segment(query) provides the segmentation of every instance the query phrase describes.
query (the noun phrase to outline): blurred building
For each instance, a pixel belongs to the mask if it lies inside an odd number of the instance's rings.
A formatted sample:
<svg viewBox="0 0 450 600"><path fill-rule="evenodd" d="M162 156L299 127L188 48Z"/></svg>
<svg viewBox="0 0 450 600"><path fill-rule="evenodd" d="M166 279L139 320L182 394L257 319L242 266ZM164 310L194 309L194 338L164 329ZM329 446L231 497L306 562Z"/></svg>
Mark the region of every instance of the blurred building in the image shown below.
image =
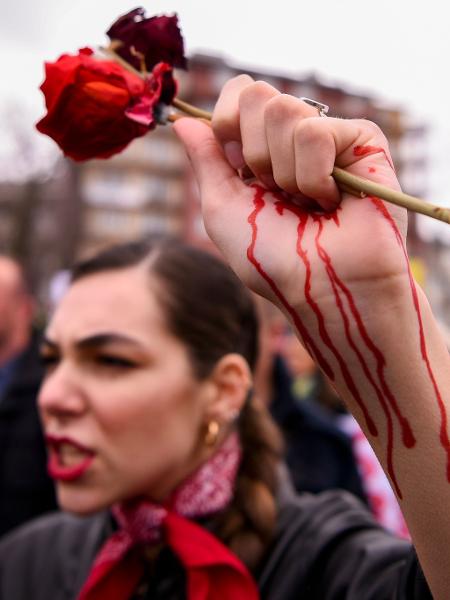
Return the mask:
<svg viewBox="0 0 450 600"><path fill-rule="evenodd" d="M183 150L169 127L159 127L149 135L135 141L122 153L107 160L93 160L81 165L80 182L80 192L84 206L84 225L77 255L89 255L102 246L156 232L185 236L188 206L184 200L187 174L187 165Z"/></svg>

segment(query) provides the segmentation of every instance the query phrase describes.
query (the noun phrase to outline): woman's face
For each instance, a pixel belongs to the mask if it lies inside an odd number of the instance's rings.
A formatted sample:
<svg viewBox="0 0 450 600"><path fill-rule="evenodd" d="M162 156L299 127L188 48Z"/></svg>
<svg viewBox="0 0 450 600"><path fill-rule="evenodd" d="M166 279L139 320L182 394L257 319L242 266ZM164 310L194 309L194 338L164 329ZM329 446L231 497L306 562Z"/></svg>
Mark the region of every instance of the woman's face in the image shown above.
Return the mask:
<svg viewBox="0 0 450 600"><path fill-rule="evenodd" d="M167 328L164 315L152 291L153 286L142 266L90 275L73 284L57 309L47 330L42 352L47 366L47 372L39 396L39 405L49 451L49 471L56 480L59 501L64 509L81 513L97 510L120 500L144 494L160 501L190 472L203 460L204 444L205 411L212 392L211 384L208 380L201 382L194 377L185 347Z"/></svg>

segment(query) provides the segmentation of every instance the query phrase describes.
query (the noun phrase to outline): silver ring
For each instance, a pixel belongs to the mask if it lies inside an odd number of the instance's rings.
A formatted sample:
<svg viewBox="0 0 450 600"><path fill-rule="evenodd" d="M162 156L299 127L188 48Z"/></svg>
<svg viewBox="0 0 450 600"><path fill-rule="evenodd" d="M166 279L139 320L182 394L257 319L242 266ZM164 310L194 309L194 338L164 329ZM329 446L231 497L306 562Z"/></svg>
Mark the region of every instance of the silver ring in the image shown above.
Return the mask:
<svg viewBox="0 0 450 600"><path fill-rule="evenodd" d="M329 110L329 106L315 100L308 98L304 97L300 97L300 100L312 106L318 110L320 118L321 117L326 117Z"/></svg>

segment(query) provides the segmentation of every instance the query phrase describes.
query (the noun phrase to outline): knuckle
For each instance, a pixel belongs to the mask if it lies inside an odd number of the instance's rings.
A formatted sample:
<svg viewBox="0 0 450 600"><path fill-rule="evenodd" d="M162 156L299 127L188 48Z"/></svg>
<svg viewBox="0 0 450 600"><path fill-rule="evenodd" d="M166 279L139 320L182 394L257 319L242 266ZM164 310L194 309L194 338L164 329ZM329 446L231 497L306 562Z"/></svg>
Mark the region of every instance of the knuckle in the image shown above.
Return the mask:
<svg viewBox="0 0 450 600"><path fill-rule="evenodd" d="M231 79L232 82L236 85L248 85L254 83L254 79L249 75L244 73L236 76Z"/></svg>
<svg viewBox="0 0 450 600"><path fill-rule="evenodd" d="M294 131L294 142L304 145L308 145L316 143L328 136L328 131L324 122L324 119L320 117L312 117L299 121L296 125Z"/></svg>
<svg viewBox="0 0 450 600"><path fill-rule="evenodd" d="M377 139L382 140L387 142L386 137L380 127L374 122L369 120L363 119L358 119L358 123L359 123L363 131L369 133L370 137L374 137Z"/></svg>
<svg viewBox="0 0 450 600"><path fill-rule="evenodd" d="M379 127L375 122L368 120L366 120L362 119L361 122L362 123L366 126L365 127L375 133L381 133L381 129Z"/></svg>
<svg viewBox="0 0 450 600"><path fill-rule="evenodd" d="M297 104L297 100L286 94L279 94L279 95L272 97L267 103L264 110L264 114L266 121L277 122L283 120L287 116L291 116Z"/></svg>
<svg viewBox="0 0 450 600"><path fill-rule="evenodd" d="M246 74L240 74L228 80L224 85L221 92L225 91L226 92L233 91L237 89L243 88L254 83L254 79L250 75Z"/></svg>
<svg viewBox="0 0 450 600"><path fill-rule="evenodd" d="M252 105L256 102L260 102L266 99L274 96L280 94L277 90L265 81L254 81L254 82L246 86L242 91L240 95L239 102L241 108L245 108L247 106Z"/></svg>

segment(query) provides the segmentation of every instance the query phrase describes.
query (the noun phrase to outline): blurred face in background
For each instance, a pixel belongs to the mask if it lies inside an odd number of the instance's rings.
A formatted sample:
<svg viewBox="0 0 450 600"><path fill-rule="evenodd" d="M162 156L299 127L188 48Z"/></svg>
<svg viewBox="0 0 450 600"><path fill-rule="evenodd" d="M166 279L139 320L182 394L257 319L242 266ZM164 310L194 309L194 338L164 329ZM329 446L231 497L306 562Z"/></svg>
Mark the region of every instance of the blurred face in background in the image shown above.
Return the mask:
<svg viewBox="0 0 450 600"><path fill-rule="evenodd" d="M22 351L28 342L29 338L29 330L32 319L33 309L33 302L26 290L20 269L13 260L5 256L0 256L0 365L9 360Z"/></svg>
<svg viewBox="0 0 450 600"><path fill-rule="evenodd" d="M14 303L13 301L14 297L10 289L6 288L0 280L0 352L8 345L13 329L13 319Z"/></svg>
<svg viewBox="0 0 450 600"><path fill-rule="evenodd" d="M59 501L64 509L85 514L107 506L117 501L143 495L159 502L205 458L203 440L206 408L215 387L208 379L199 381L193 374L186 348L171 332L154 292L159 284L151 280L146 269L139 266L89 275L73 284L57 309L47 330L42 352L47 371L39 396L39 405L49 451L49 471L56 481Z"/></svg>

